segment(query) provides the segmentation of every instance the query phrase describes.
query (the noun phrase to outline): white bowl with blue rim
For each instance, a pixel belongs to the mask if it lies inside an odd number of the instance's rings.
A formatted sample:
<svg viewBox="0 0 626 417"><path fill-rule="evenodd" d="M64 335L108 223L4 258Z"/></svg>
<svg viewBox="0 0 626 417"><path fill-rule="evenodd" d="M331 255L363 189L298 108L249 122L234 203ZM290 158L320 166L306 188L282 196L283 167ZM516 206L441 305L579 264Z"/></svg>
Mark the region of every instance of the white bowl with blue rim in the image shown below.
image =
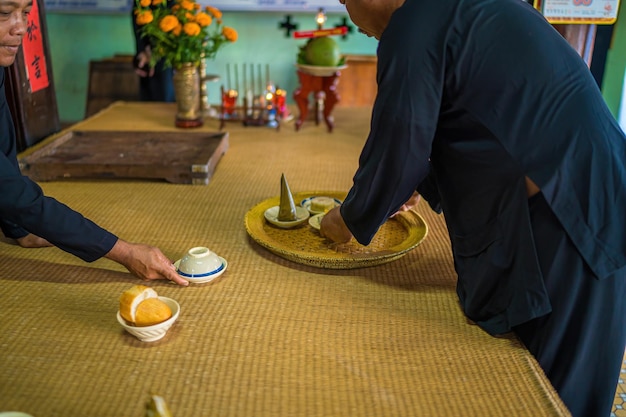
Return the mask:
<svg viewBox="0 0 626 417"><path fill-rule="evenodd" d="M192 283L207 283L212 281L223 274L227 267L227 263L225 259L219 256L214 252L205 247L200 246L189 249L185 256L174 263L174 265L179 275Z"/></svg>

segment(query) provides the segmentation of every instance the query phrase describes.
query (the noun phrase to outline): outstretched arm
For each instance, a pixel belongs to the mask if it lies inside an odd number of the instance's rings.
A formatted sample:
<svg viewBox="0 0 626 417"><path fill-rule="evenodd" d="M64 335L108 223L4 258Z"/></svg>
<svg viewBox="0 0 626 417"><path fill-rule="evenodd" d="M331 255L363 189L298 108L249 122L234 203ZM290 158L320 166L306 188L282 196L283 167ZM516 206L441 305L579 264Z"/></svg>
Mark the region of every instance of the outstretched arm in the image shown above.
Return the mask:
<svg viewBox="0 0 626 417"><path fill-rule="evenodd" d="M119 238L114 246L105 256L107 258L119 263L124 266L133 274L141 279L146 281L162 279L166 279L186 287L189 283L177 273L173 264L158 248L146 245L127 242Z"/></svg>

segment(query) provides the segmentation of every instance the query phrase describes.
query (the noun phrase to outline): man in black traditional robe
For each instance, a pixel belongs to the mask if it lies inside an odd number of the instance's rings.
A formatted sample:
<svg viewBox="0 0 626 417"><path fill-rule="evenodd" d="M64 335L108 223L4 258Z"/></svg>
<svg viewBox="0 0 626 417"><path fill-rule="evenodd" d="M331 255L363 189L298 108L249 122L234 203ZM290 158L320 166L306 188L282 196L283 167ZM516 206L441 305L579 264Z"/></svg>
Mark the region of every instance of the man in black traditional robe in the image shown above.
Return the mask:
<svg viewBox="0 0 626 417"><path fill-rule="evenodd" d="M599 417L610 413L623 356L626 337L626 215L626 138L608 109L586 64L563 38L531 5L519 0L341 0L359 30L378 39L377 97L374 105L369 136L361 155L354 183L342 206L327 213L321 224L322 235L341 243L352 238L367 245L382 223L400 209L415 203L416 190L434 209L444 213L451 240L455 266L458 276L457 292L465 314L492 335L514 331L534 355L574 416Z"/></svg>

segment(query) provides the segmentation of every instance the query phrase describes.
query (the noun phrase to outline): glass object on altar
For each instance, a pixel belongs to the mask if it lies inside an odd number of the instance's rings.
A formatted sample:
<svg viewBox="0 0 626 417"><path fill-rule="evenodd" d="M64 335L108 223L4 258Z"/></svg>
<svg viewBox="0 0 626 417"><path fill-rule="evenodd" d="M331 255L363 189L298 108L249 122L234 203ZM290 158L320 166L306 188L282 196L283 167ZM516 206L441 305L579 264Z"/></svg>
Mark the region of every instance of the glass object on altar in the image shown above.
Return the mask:
<svg viewBox="0 0 626 417"><path fill-rule="evenodd" d="M323 26L327 19L324 8L319 8L318 12L316 15L315 20L317 24L318 29L322 29Z"/></svg>
<svg viewBox="0 0 626 417"><path fill-rule="evenodd" d="M220 129L224 127L226 121L240 121L246 126L264 126L279 129L281 119L288 115L286 107L286 91L277 88L270 78L270 71L269 64L265 64L265 73L261 64L244 63L242 74L243 88L239 90L239 73L237 64L233 65L234 73L234 81L231 77L231 66L227 63L226 84L221 86Z"/></svg>
<svg viewBox="0 0 626 417"><path fill-rule="evenodd" d="M222 98L225 116L233 116L236 112L236 106L238 94L237 90L231 89L222 92Z"/></svg>

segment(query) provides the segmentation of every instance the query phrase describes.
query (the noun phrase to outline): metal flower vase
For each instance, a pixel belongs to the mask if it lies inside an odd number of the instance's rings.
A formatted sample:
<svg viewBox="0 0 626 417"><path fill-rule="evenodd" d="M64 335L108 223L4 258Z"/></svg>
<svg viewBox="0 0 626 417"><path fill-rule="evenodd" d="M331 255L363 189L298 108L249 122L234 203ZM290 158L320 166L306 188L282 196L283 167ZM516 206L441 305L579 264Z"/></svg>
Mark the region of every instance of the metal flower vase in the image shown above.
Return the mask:
<svg viewBox="0 0 626 417"><path fill-rule="evenodd" d="M173 82L177 108L175 123L176 127L185 128L191 128L203 126L203 115L200 106L200 78L197 64L193 63L184 63L174 69Z"/></svg>

